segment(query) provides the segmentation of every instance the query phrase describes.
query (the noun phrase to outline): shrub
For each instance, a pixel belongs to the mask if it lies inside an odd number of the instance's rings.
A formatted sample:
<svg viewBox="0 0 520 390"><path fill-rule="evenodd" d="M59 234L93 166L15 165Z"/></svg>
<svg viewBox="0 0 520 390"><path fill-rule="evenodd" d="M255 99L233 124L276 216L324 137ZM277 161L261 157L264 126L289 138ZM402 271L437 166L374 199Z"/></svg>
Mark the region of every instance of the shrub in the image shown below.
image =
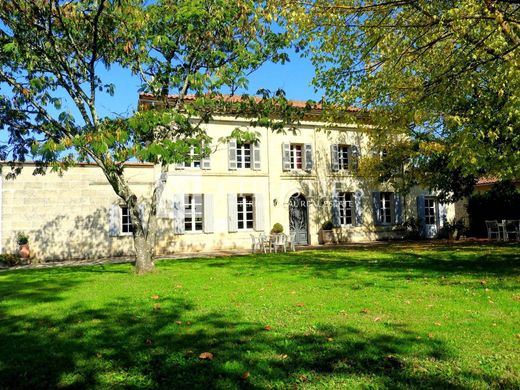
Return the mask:
<svg viewBox="0 0 520 390"><path fill-rule="evenodd" d="M18 232L16 237L16 241L18 245L24 245L28 243L29 239L28 235L27 235L23 232Z"/></svg>
<svg viewBox="0 0 520 390"><path fill-rule="evenodd" d="M330 220L325 222L322 225L322 230L332 230L334 226L333 225L333 224Z"/></svg>
<svg viewBox="0 0 520 390"><path fill-rule="evenodd" d="M279 223L275 223L272 228L270 233L277 234L283 233L283 226Z"/></svg>
<svg viewBox="0 0 520 390"><path fill-rule="evenodd" d="M21 264L21 260L19 256L12 254L0 254L0 262L4 263L9 266L13 266Z"/></svg>

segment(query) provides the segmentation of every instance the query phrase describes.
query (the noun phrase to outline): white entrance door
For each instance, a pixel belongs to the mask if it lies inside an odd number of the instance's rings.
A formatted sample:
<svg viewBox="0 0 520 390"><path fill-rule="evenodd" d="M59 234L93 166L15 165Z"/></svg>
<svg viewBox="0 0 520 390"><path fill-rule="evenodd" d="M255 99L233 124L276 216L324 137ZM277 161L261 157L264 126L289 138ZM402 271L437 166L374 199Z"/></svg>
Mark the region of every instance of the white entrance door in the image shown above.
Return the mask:
<svg viewBox="0 0 520 390"><path fill-rule="evenodd" d="M435 197L425 197L424 206L425 231L426 238L435 238L438 233L438 217L436 201Z"/></svg>

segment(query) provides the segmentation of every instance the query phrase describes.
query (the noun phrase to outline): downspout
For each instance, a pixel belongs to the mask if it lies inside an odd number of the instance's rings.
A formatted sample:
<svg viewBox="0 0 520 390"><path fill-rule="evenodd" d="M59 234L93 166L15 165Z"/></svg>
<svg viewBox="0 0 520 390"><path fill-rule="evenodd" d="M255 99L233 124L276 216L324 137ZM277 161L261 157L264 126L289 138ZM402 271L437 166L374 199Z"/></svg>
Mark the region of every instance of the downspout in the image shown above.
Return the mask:
<svg viewBox="0 0 520 390"><path fill-rule="evenodd" d="M4 175L0 174L0 254L4 253L3 252L3 202L3 176Z"/></svg>

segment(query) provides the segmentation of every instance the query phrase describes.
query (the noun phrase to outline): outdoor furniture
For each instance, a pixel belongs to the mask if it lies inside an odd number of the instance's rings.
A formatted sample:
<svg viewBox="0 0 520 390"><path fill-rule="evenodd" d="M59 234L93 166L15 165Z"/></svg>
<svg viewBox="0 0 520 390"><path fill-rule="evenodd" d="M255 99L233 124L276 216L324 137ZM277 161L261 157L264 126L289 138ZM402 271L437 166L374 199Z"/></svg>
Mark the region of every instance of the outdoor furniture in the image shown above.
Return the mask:
<svg viewBox="0 0 520 390"><path fill-rule="evenodd" d="M271 235L271 246L275 253L280 249L284 252L286 252L287 248L286 249L287 243L287 237L285 234L281 233L279 234L275 234Z"/></svg>
<svg viewBox="0 0 520 390"><path fill-rule="evenodd" d="M287 246L293 251L295 251L295 245L294 245L296 237L296 232L291 232L288 239Z"/></svg>
<svg viewBox="0 0 520 390"><path fill-rule="evenodd" d="M497 220L486 220L485 222L487 230L488 238L489 240L493 239L493 235L496 240L500 240L501 238L501 231L502 227L500 225Z"/></svg>
<svg viewBox="0 0 520 390"><path fill-rule="evenodd" d="M262 248L262 242L261 237L255 237L252 233L251 236L251 242L252 240L251 247L252 253L254 253L258 250L261 250Z"/></svg>
<svg viewBox="0 0 520 390"><path fill-rule="evenodd" d="M504 241L508 241L511 237L513 235L515 239L519 240L519 220L504 220L502 221L503 229L503 235Z"/></svg>

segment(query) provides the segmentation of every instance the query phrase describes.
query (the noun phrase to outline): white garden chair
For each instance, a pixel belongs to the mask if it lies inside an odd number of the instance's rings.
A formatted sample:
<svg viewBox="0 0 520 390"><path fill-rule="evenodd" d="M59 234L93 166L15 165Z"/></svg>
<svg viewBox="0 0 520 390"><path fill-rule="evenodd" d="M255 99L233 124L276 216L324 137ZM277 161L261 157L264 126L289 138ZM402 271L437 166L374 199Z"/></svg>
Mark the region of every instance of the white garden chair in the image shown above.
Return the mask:
<svg viewBox="0 0 520 390"><path fill-rule="evenodd" d="M295 251L295 246L296 232L291 232L288 239L287 246L288 246L290 250Z"/></svg>
<svg viewBox="0 0 520 390"><path fill-rule="evenodd" d="M493 239L493 235L496 240L500 240L501 238L501 231L499 224L497 220L486 220L485 222L487 230L488 238L489 240Z"/></svg>
<svg viewBox="0 0 520 390"><path fill-rule="evenodd" d="M271 244L273 249L275 253L280 249L284 252L288 251L287 250L286 245L287 247L287 237L285 234L281 233L282 234L276 234L272 236L271 237Z"/></svg>

